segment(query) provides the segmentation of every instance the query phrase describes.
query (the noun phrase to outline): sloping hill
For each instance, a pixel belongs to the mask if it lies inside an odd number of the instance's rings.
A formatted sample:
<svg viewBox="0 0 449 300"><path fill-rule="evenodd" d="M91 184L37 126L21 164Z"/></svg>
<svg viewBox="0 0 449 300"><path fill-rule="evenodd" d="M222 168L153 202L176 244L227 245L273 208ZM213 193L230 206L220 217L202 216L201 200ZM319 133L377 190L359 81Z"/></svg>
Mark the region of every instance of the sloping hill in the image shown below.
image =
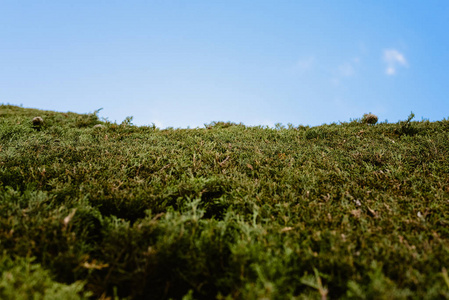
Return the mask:
<svg viewBox="0 0 449 300"><path fill-rule="evenodd" d="M382 299L407 298L416 299L449 297L449 278L445 268L449 267L449 121L432 122L407 120L396 124L363 124L359 120L310 128L304 126L274 129L219 122L211 123L203 129L164 129L133 126L128 120L121 125L99 121L95 113L83 115L35 110L3 104L0 108L0 242L0 269L3 273L0 283L0 298L13 299L21 295L54 295L65 299L86 297L88 291L95 298L117 295L134 299L191 299L294 299L315 298ZM33 125L32 118L40 115L44 121L41 126Z"/></svg>

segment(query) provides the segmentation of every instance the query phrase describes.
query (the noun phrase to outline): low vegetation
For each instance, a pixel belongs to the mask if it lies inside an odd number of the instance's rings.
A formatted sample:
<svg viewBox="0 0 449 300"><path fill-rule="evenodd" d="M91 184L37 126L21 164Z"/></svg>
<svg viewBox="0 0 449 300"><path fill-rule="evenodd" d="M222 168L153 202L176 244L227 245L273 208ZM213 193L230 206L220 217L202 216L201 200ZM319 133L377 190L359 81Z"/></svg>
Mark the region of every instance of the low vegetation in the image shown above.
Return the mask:
<svg viewBox="0 0 449 300"><path fill-rule="evenodd" d="M368 114L364 114L363 118L362 119L362 123L369 124L376 124L378 121L378 117L375 115L370 113Z"/></svg>
<svg viewBox="0 0 449 300"><path fill-rule="evenodd" d="M449 121L413 121L413 115L404 121L393 124L370 122L367 118L344 123L312 127L304 126L248 127L241 124L215 122L198 129L160 129L153 126L133 126L130 117L121 124L98 120L97 113L83 115L29 109L8 105L0 105L0 299L341 299L426 299L449 298L449 183ZM43 122L31 121L39 116Z"/></svg>

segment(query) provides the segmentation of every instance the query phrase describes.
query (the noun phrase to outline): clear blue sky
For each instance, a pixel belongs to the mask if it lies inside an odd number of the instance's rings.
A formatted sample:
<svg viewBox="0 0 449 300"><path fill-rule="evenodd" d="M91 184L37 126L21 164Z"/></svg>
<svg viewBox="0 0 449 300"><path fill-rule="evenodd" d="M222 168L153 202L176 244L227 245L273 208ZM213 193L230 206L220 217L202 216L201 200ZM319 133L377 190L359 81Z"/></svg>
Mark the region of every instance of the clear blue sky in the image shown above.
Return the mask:
<svg viewBox="0 0 449 300"><path fill-rule="evenodd" d="M441 120L449 117L449 0L363 1L348 0L336 1L173 1L83 1L40 1L0 0L0 102L48 110L88 113L103 107L100 116L119 123L129 116L134 116L133 124L144 125L154 123L159 127L197 127L213 121L242 122L247 125L301 124L311 126L349 120L370 112L378 115L381 121L395 122L406 119L412 110L418 119Z"/></svg>

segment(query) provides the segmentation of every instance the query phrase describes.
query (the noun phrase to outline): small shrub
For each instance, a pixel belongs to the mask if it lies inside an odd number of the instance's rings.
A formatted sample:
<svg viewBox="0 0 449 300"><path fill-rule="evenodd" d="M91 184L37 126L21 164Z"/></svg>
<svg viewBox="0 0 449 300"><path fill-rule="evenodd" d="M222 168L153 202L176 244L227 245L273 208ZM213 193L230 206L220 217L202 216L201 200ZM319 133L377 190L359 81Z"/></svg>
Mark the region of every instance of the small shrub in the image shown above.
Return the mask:
<svg viewBox="0 0 449 300"><path fill-rule="evenodd" d="M32 119L32 125L33 125L32 127L37 130L39 131L41 129L41 125L42 126L44 121L43 120L41 117L37 116Z"/></svg>
<svg viewBox="0 0 449 300"><path fill-rule="evenodd" d="M412 111L407 120L399 122L400 128L395 130L395 133L399 135L407 135L411 136L416 134L418 131L418 129L413 125L411 121L415 116L415 115Z"/></svg>
<svg viewBox="0 0 449 300"><path fill-rule="evenodd" d="M123 120L125 121L122 121L121 125L125 126L129 126L133 125L132 120L133 120L133 116L128 116Z"/></svg>
<svg viewBox="0 0 449 300"><path fill-rule="evenodd" d="M377 123L378 121L378 117L375 115L370 113L368 114L364 114L362 119L362 123L367 124L371 124L373 125Z"/></svg>
<svg viewBox="0 0 449 300"><path fill-rule="evenodd" d="M33 125L36 126L41 126L43 124L43 120L42 118L38 116L39 117L34 117L32 120Z"/></svg>
<svg viewBox="0 0 449 300"><path fill-rule="evenodd" d="M80 115L77 115L75 122L75 126L78 128L82 128L94 126L94 125L99 124L99 120L98 113L103 109L101 108L97 110L96 110L92 113Z"/></svg>

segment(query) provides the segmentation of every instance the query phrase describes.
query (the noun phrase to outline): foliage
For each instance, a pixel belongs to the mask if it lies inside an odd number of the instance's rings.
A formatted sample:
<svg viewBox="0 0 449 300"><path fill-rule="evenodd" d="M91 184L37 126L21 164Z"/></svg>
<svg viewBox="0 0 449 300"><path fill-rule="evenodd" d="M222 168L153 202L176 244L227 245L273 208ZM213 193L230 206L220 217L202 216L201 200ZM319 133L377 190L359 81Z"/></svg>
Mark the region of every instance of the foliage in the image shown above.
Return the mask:
<svg viewBox="0 0 449 300"><path fill-rule="evenodd" d="M395 130L396 133L400 135L413 135L417 133L418 132L418 128L415 127L411 121L415 116L413 112L411 112L411 113L407 119L407 120L399 122L400 127L396 129Z"/></svg>
<svg viewBox="0 0 449 300"><path fill-rule="evenodd" d="M364 114L362 119L362 123L369 124L376 124L378 120L378 117L375 115L370 113L368 114Z"/></svg>
<svg viewBox="0 0 449 300"><path fill-rule="evenodd" d="M48 271L43 269L39 264L33 263L33 259L25 258L20 258L13 260L5 255L0 258L0 269L1 273L0 284L0 298L5 300L10 299L31 299L54 300L65 299L70 300L87 299L88 293L82 292L84 284L78 281L68 285L59 283L52 280Z"/></svg>
<svg viewBox="0 0 449 300"><path fill-rule="evenodd" d="M412 118L396 124L383 123L372 125L355 122L308 127L248 127L241 124L215 122L205 128L189 129L160 129L153 126L133 126L130 117L120 125L98 120L96 113L84 115L36 110L2 104L0 108L0 238L1 268L0 299L50 299L62 294L83 298L88 291L94 298L163 299L395 299L424 299L449 298L449 281L446 269L449 265L449 120L412 122ZM31 119L39 115L44 121L39 131L34 129ZM13 287L18 289L18 296L8 296Z"/></svg>

